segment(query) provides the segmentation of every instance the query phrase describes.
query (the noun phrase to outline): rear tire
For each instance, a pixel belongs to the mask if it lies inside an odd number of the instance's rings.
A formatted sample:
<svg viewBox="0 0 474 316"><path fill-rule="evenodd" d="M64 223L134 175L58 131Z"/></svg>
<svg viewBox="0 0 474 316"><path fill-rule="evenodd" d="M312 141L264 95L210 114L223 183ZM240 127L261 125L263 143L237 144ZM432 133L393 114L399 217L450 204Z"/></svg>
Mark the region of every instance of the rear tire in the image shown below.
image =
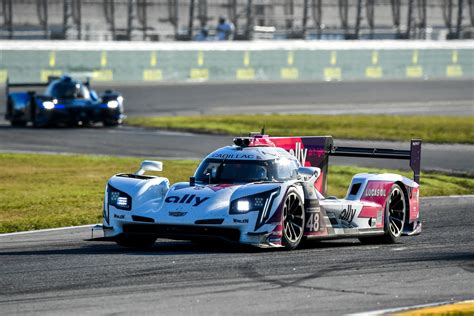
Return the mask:
<svg viewBox="0 0 474 316"><path fill-rule="evenodd" d="M401 187L397 184L394 184L391 189L386 205L384 217L384 230L385 234L382 236L358 238L363 244L376 244L380 243L391 244L398 242L403 232L408 205L405 193Z"/></svg>
<svg viewBox="0 0 474 316"><path fill-rule="evenodd" d="M304 232L305 216L304 205L300 196L295 188L290 188L285 198L283 210L283 220L282 218L283 228L282 245L288 250L296 249L299 245L303 237Z"/></svg>
<svg viewBox="0 0 474 316"><path fill-rule="evenodd" d="M150 236L120 236L116 241L117 244L123 247L130 248L143 249L147 249L151 248L154 244L156 240L156 237Z"/></svg>
<svg viewBox="0 0 474 316"><path fill-rule="evenodd" d="M11 126L16 127L24 127L28 124L27 123L26 121L19 121L13 120L9 123L11 123Z"/></svg>

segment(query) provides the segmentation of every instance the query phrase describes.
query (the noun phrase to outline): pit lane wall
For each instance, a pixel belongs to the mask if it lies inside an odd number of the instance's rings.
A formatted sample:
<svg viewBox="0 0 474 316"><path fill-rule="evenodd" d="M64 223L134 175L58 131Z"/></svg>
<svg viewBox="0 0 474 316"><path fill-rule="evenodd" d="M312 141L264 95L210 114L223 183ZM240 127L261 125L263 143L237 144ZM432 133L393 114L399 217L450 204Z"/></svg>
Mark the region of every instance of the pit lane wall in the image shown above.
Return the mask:
<svg viewBox="0 0 474 316"><path fill-rule="evenodd" d="M328 81L335 80L433 79L450 78L474 78L474 41L462 41L264 41L242 42L104 42L56 41L0 41L0 82L4 82L8 76L11 82L47 81L48 76L58 76L66 73L81 76L90 76L94 81L143 82L217 81L300 80Z"/></svg>

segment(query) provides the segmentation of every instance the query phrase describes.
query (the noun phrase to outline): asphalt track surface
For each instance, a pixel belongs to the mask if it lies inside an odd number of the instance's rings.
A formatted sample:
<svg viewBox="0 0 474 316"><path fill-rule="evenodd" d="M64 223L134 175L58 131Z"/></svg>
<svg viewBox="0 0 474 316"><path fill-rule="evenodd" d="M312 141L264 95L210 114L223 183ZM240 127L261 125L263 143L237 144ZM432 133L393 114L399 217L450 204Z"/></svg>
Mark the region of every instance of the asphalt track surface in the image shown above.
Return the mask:
<svg viewBox="0 0 474 316"><path fill-rule="evenodd" d="M126 99L126 110L128 115L185 115L229 113L286 113L290 112L331 114L350 113L366 113L440 115L474 115L474 81L465 80L461 81L450 81L329 82L209 84L117 85L113 88L122 92ZM53 128L49 129L11 128L6 121L0 119L0 152L54 152L132 156L138 156L159 159L201 159L207 154L218 147L230 144L232 137L224 136L169 132L128 127L112 128ZM474 146L466 145L429 145L423 145L422 162L423 169L474 174ZM397 168L408 169L406 162L342 158L331 159L334 164L347 164L365 166ZM336 141L336 145L407 149L408 144L387 142ZM97 86L98 92L111 87L110 86ZM4 104L4 91L0 95L0 102Z"/></svg>
<svg viewBox="0 0 474 316"><path fill-rule="evenodd" d="M432 81L333 82L300 82L296 83L280 82L267 83L175 84L128 86L114 86L114 89L122 92L128 105L127 110L128 115L178 115L256 113L301 113L324 114L382 114L419 115L474 115L474 81L470 80L434 80ZM97 86L98 90L105 87Z"/></svg>
<svg viewBox="0 0 474 316"><path fill-rule="evenodd" d="M99 92L112 88L122 93L125 99L126 113L130 115L178 115L256 113L302 113L325 114L382 114L419 115L474 115L474 80L431 80L429 81L388 81L332 82L278 82L224 83L140 84L131 84L91 85ZM4 113L5 91L0 88L0 114Z"/></svg>
<svg viewBox="0 0 474 316"><path fill-rule="evenodd" d="M420 236L403 238L400 243L392 245L363 245L352 239L312 243L295 251L264 251L225 245L196 245L189 242L159 240L150 251L128 250L109 242L83 241L91 236L88 228L15 235L0 235L0 313L5 315L20 314L45 314L52 315L75 314L158 314L162 315L175 314L185 315L250 314L298 315L303 314L336 315L439 302L473 299L474 269L474 246L472 230L474 223L474 196L447 198L424 198L421 203L424 229Z"/></svg>
<svg viewBox="0 0 474 316"><path fill-rule="evenodd" d="M15 128L0 123L0 152L27 152L97 154L108 155L137 156L149 159L201 159L214 150L220 147L232 144L233 137L229 136L209 135L152 130L124 126L116 128L104 128L100 127L86 128L71 128L49 129ZM474 174L474 146L456 144L452 145L444 144L440 145L424 144L422 148L422 170L434 170L458 173ZM329 162L336 165L355 165L369 167L409 169L408 161L336 157L332 157ZM378 142L335 140L335 144L341 146L374 147L404 149L409 149L409 142Z"/></svg>

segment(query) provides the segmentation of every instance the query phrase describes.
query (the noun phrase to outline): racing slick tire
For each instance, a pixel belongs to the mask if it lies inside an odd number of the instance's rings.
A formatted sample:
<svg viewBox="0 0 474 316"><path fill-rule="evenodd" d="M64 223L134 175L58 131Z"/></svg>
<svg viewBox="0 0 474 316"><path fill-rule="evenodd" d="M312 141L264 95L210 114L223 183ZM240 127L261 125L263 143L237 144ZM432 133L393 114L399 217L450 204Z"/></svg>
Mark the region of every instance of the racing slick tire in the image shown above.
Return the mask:
<svg viewBox="0 0 474 316"><path fill-rule="evenodd" d="M385 234L382 236L358 238L362 243L369 244L381 243L392 244L397 242L402 234L406 218L407 211L409 210L405 192L398 184L394 184L391 189L388 200L386 204L384 222L384 230Z"/></svg>
<svg viewBox="0 0 474 316"><path fill-rule="evenodd" d="M286 250L292 250L298 247L302 239L304 234L305 214L304 205L302 200L298 192L295 188L290 188L285 198L284 202L282 223L283 229L282 240L282 244Z"/></svg>
<svg viewBox="0 0 474 316"><path fill-rule="evenodd" d="M38 117L38 113L36 104L32 104L31 111L31 118L32 124L34 128L45 128L49 127L53 125L51 121L45 121L41 122L37 117Z"/></svg>
<svg viewBox="0 0 474 316"><path fill-rule="evenodd" d="M120 121L118 120L104 120L103 122L103 126L106 127L115 127L119 125L120 125Z"/></svg>
<svg viewBox="0 0 474 316"><path fill-rule="evenodd" d="M115 240L117 244L123 247L130 248L143 249L147 249L151 248L154 244L156 240L156 237L152 236L122 236L124 235L120 236Z"/></svg>
<svg viewBox="0 0 474 316"><path fill-rule="evenodd" d="M11 122L10 122L12 127L25 127L27 124L27 122L25 121L11 120Z"/></svg>

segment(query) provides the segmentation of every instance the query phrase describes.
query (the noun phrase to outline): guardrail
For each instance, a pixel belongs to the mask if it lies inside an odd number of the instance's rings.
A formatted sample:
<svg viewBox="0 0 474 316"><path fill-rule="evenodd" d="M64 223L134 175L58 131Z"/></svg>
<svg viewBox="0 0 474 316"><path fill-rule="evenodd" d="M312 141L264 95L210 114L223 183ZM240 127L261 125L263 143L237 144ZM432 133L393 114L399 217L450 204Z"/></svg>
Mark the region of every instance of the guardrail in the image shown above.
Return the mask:
<svg viewBox="0 0 474 316"><path fill-rule="evenodd" d="M264 41L242 42L170 42L166 43L134 42L85 42L63 41L0 41L0 82L4 82L8 76L12 82L46 81L48 76L57 76L65 73L82 76L89 76L95 81L117 81L122 82L201 81L304 80L326 81L337 80L357 80L467 78L474 78L474 41L451 41L441 42L419 41Z"/></svg>

